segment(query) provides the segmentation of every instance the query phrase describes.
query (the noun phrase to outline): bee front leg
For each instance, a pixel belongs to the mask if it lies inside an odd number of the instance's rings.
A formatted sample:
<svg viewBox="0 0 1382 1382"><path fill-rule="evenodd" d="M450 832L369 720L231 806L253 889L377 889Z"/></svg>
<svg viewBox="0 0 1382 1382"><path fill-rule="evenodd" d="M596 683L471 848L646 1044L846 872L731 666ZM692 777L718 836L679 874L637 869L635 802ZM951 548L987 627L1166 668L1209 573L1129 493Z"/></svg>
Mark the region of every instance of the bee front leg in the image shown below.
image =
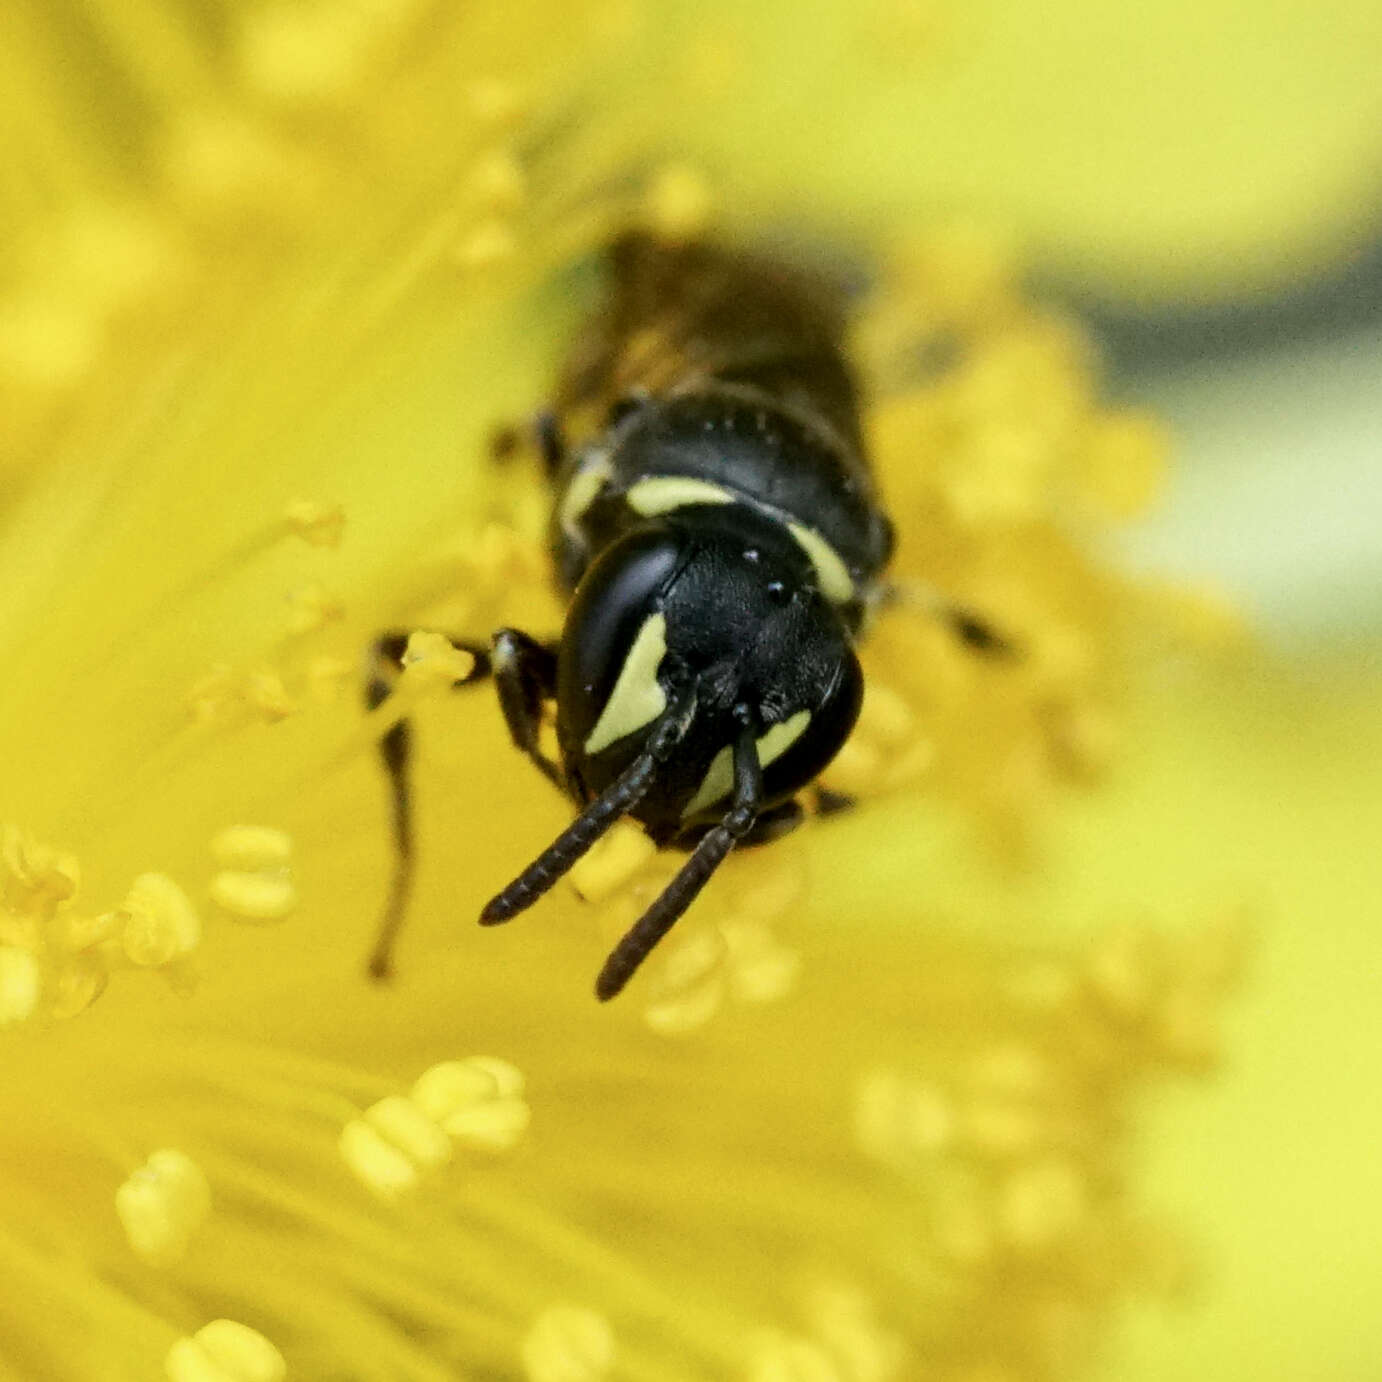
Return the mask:
<svg viewBox="0 0 1382 1382"><path fill-rule="evenodd" d="M502 627L492 637L492 665L501 708L513 742L560 791L566 793L566 781L561 766L542 751L540 740L543 706L556 699L557 661L556 644L539 642L520 630Z"/></svg>

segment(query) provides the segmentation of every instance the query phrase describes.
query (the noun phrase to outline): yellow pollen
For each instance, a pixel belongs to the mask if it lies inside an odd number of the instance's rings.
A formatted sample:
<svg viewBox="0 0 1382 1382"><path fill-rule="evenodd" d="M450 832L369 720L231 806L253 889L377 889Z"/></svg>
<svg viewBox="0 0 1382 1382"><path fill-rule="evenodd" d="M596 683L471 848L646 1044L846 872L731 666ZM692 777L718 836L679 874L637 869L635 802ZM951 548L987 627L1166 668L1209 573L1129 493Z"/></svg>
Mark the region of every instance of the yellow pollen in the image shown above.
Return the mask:
<svg viewBox="0 0 1382 1382"><path fill-rule="evenodd" d="M178 1149L161 1149L151 1154L146 1163L118 1188L114 1203L131 1248L138 1258L155 1266L166 1266L180 1259L210 1211L211 1203L208 1181L196 1162Z"/></svg>
<svg viewBox="0 0 1382 1382"><path fill-rule="evenodd" d="M509 1063L492 1057L472 1057L465 1060L441 1063L428 1069L413 1086L411 1101L460 1144L475 1150L497 1153L513 1148L526 1130L531 1114L524 1095L524 1081L520 1072Z"/></svg>
<svg viewBox="0 0 1382 1382"><path fill-rule="evenodd" d="M567 876L578 896L589 902L602 902L622 888L656 853L656 847L644 831L627 822L620 822L603 837L577 864Z"/></svg>
<svg viewBox="0 0 1382 1382"><path fill-rule="evenodd" d="M598 1382L608 1374L614 1362L616 1349L613 1330L604 1315L585 1307L563 1303L548 1307L535 1320L521 1344L520 1354L527 1382Z"/></svg>
<svg viewBox="0 0 1382 1382"><path fill-rule="evenodd" d="M247 1326L231 1320L219 1319L204 1326L194 1335L180 1339L171 1347L165 1360L165 1374L169 1382L284 1382L288 1374L286 1362L277 1348L261 1334Z"/></svg>
<svg viewBox="0 0 1382 1382"><path fill-rule="evenodd" d="M195 910L184 892L174 881L162 873L147 873L135 878L120 910L126 915L120 941L125 954L133 964L143 967L161 966L190 953L200 942L201 924Z"/></svg>
<svg viewBox="0 0 1382 1382"><path fill-rule="evenodd" d="M284 518L290 530L309 544L318 547L338 547L344 531L345 513L341 505L302 500L290 503L285 510Z"/></svg>
<svg viewBox="0 0 1382 1382"><path fill-rule="evenodd" d="M411 684L433 688L448 688L472 673L475 663L473 655L455 647L443 634L419 629L410 635L400 661Z"/></svg>

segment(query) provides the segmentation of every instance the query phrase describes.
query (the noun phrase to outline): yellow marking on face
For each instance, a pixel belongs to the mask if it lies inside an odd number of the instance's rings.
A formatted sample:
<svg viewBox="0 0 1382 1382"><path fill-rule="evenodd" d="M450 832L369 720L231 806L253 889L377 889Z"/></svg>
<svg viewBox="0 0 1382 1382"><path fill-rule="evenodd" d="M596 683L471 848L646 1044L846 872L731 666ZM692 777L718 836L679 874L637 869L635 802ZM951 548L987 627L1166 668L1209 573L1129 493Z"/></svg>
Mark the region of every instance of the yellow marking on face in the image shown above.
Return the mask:
<svg viewBox="0 0 1382 1382"><path fill-rule="evenodd" d="M691 505L702 504L724 504L734 502L734 496L718 485L695 478L671 475L654 477L639 481L627 490L625 498L630 508L644 516L653 516Z"/></svg>
<svg viewBox="0 0 1382 1382"><path fill-rule="evenodd" d="M667 650L665 616L659 613L649 617L639 630L624 661L612 692L584 745L586 754L593 754L650 723L666 709L667 697L655 674Z"/></svg>
<svg viewBox="0 0 1382 1382"><path fill-rule="evenodd" d="M815 530L790 521L786 527L813 564L823 592L832 603L843 604L853 599L855 594L854 582L843 561L832 547Z"/></svg>
<svg viewBox="0 0 1382 1382"><path fill-rule="evenodd" d="M612 472L612 462L608 456L602 456L578 471L570 481L560 503L560 525L564 533L576 544L582 541L579 524L585 513L598 496Z"/></svg>
<svg viewBox="0 0 1382 1382"><path fill-rule="evenodd" d="M733 747L727 745L714 758L697 792L682 812L682 820L692 817L729 794L733 787ZM792 746L806 729L810 719L810 711L802 709L780 723L772 726L756 741L760 766L765 769Z"/></svg>

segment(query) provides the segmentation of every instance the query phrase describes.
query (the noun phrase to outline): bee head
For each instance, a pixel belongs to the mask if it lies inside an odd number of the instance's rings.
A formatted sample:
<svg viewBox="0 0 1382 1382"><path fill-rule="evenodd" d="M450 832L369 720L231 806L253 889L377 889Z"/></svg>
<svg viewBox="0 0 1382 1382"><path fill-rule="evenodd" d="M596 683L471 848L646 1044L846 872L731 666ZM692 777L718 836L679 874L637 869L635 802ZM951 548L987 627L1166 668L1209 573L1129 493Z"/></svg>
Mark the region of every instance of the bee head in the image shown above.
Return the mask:
<svg viewBox="0 0 1382 1382"><path fill-rule="evenodd" d="M862 677L843 618L826 594L810 552L781 523L741 504L692 505L652 520L611 545L586 572L569 609L558 661L558 735L567 779L582 802L598 797L659 737L676 743L661 753L648 789L631 809L660 844L721 819L734 788L733 745L747 730L753 735L762 772L761 812L790 799L830 762L855 724L862 694Z"/></svg>

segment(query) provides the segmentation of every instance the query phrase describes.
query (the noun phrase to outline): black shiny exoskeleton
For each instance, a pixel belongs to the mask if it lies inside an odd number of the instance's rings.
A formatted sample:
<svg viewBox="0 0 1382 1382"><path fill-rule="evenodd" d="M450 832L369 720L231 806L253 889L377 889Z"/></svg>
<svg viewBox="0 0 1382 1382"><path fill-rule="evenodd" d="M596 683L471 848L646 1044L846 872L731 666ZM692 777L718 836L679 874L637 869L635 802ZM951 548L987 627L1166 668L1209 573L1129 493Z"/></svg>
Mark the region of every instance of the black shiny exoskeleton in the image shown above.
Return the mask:
<svg viewBox="0 0 1382 1382"><path fill-rule="evenodd" d="M658 844L692 850L678 875L612 952L595 986L600 999L612 998L691 902L734 845L772 839L802 819L797 797L833 759L855 724L864 687L853 646L891 551L891 534L863 454L855 385L843 355L843 294L782 266L704 244L669 246L629 234L610 249L611 292L585 333L538 431L554 494L551 541L558 582L571 598L560 640L549 643L506 628L480 648L472 678L492 673L514 742L574 803L579 813L571 826L483 909L484 924L506 921L535 902L622 815L637 818ZM372 970L384 974L406 891L411 855L407 726L400 723L382 741L394 791L400 870ZM554 706L560 762L542 753L538 727ZM377 644L383 663L396 661L406 636L390 633ZM382 664L370 686L371 705L383 699L391 683Z"/></svg>

